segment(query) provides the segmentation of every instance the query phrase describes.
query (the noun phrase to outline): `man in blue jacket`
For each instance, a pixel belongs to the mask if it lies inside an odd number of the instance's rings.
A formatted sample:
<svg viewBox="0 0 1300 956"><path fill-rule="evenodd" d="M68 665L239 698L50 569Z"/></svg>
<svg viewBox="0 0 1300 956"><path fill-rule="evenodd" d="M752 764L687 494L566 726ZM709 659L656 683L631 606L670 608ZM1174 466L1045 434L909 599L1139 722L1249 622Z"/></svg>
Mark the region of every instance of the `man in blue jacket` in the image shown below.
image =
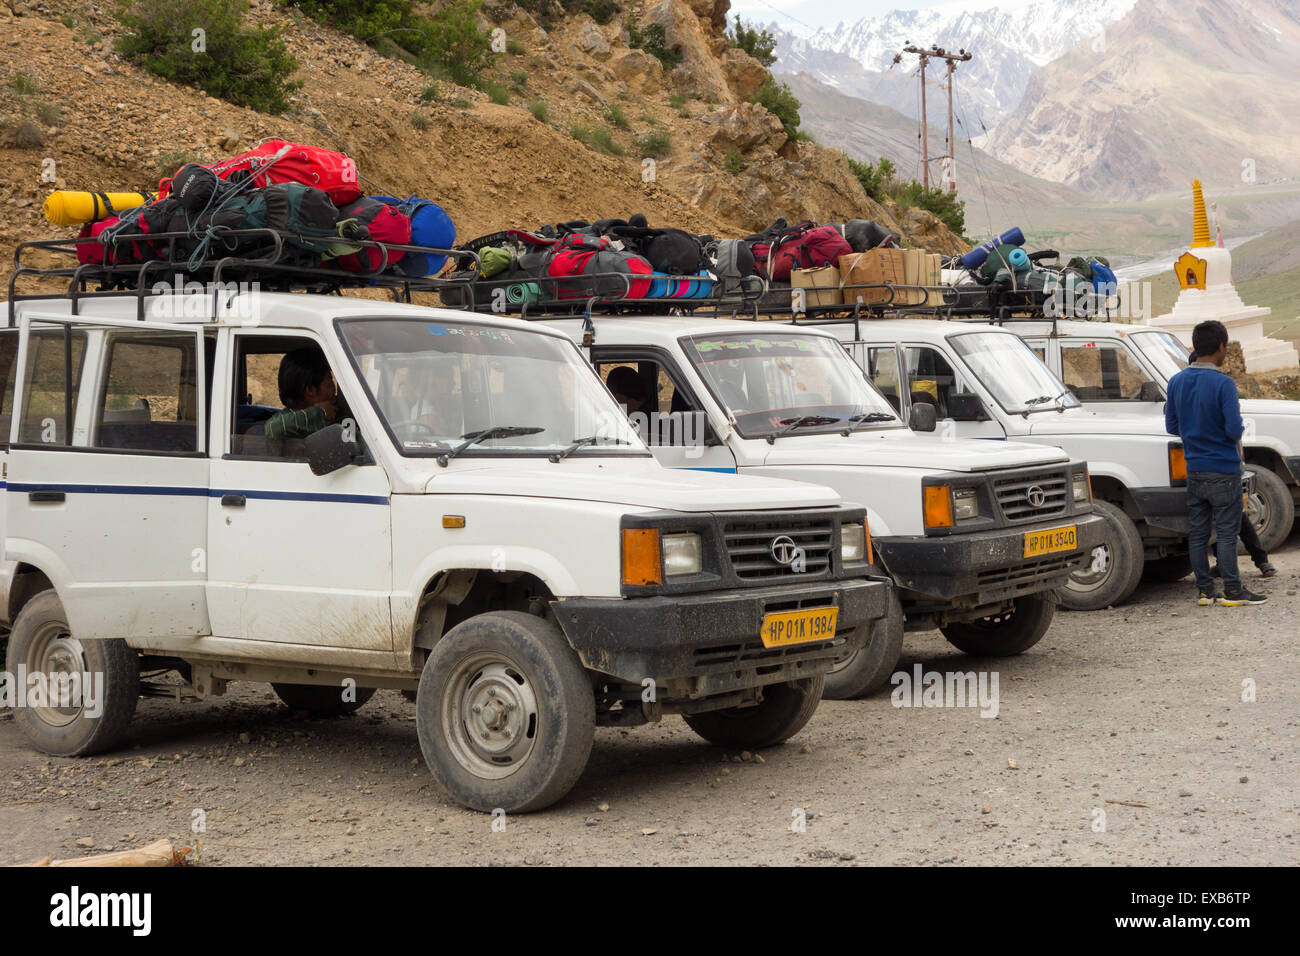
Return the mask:
<svg viewBox="0 0 1300 956"><path fill-rule="evenodd" d="M1228 335L1223 323L1211 320L1200 323L1192 330L1195 362L1169 379L1166 407L1166 430L1182 439L1187 470L1190 557L1198 588L1197 604L1235 606L1264 603L1266 597L1243 588L1238 570L1237 555L1238 532L1242 521L1242 466L1239 445L1244 429L1235 382L1218 370L1225 358ZM1208 546L1212 526L1217 535L1218 562L1223 576L1224 594L1219 596L1209 568Z"/></svg>

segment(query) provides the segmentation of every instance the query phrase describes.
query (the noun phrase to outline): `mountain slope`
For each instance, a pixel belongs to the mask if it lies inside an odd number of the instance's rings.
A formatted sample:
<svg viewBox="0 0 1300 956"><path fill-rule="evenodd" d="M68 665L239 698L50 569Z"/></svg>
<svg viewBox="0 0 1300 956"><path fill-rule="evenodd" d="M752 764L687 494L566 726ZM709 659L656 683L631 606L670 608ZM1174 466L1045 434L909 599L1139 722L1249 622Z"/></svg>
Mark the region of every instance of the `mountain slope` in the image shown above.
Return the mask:
<svg viewBox="0 0 1300 956"><path fill-rule="evenodd" d="M1041 70L1031 81L1014 123L1003 123L990 136L987 149L1030 173L1110 198L1137 197L1184 185L1196 176L1213 185L1275 182L1300 174L1294 146L1300 127L1300 15L1293 0L1143 0L1107 33L1109 39L1103 54L1080 46Z"/></svg>
<svg viewBox="0 0 1300 956"><path fill-rule="evenodd" d="M1013 4L981 1L948 3L919 10L900 10L815 32L805 38L768 26L778 38L778 73L807 72L851 94L891 105L908 115L919 116L914 80L910 76L917 64L915 55L905 55L902 63L890 68L895 55L910 43L927 48L934 44L954 52L963 48L976 54L971 61L958 64L958 81L967 98L973 123L978 116L990 128L1017 107L1033 72L1081 43L1103 45L1102 27L1118 20L1133 7L1135 0L1035 0ZM937 92L943 64L936 64L940 71L933 74Z"/></svg>

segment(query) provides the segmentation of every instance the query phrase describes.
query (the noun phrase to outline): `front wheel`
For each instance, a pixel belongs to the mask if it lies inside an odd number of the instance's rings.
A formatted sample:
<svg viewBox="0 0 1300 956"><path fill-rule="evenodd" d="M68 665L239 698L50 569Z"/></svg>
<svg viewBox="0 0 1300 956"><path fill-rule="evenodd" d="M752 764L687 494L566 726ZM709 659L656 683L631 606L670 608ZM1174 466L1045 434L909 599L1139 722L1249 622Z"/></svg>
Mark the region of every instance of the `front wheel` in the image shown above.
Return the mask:
<svg viewBox="0 0 1300 956"><path fill-rule="evenodd" d="M1033 646L1045 635L1054 617L1057 601L1055 591L1017 597L1010 611L973 621L948 624L940 628L946 639L964 653L979 657L1006 657L1019 654Z"/></svg>
<svg viewBox="0 0 1300 956"><path fill-rule="evenodd" d="M896 593L891 596L891 602L885 617L873 623L870 637L866 645L835 661L830 672L826 674L823 699L860 699L884 685L900 658L904 637L904 614Z"/></svg>
<svg viewBox="0 0 1300 956"><path fill-rule="evenodd" d="M595 699L592 682L558 628L537 616L515 611L494 611L475 616L451 629L434 647L424 665L417 694L417 732L422 753L436 780L459 804L481 811L527 812L541 809L561 799L574 786L586 765L594 739Z"/></svg>
<svg viewBox="0 0 1300 956"><path fill-rule="evenodd" d="M759 749L783 742L803 728L814 713L823 695L824 675L764 687L762 702L753 706L728 708L683 716L689 727L703 739L717 746L733 749Z"/></svg>
<svg viewBox="0 0 1300 956"><path fill-rule="evenodd" d="M14 689L29 696L15 711L15 723L36 749L55 756L85 756L110 749L122 740L134 715L139 697L139 656L120 639L80 640L72 635L56 591L46 590L32 598L16 617L10 636L5 670L15 676L21 667L26 676L26 686Z"/></svg>
<svg viewBox="0 0 1300 956"><path fill-rule="evenodd" d="M1094 501L1093 508L1106 522L1103 540L1093 548L1084 566L1072 572L1065 585L1058 589L1061 605L1072 610L1096 610L1120 602L1133 593L1140 581L1144 565L1144 550L1141 538L1132 520L1119 507L1104 501Z"/></svg>
<svg viewBox="0 0 1300 956"><path fill-rule="evenodd" d="M1245 516L1254 526L1263 549L1271 553L1284 542L1291 532L1295 519L1295 502L1287 485L1277 474L1261 466L1255 469L1255 491L1248 496Z"/></svg>

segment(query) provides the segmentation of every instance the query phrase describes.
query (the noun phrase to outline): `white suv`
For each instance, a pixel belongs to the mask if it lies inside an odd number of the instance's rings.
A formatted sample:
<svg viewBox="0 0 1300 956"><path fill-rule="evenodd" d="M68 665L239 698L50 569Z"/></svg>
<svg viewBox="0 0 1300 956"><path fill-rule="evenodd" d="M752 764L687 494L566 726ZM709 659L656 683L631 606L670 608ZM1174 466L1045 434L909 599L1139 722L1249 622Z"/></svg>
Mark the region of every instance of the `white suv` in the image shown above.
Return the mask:
<svg viewBox="0 0 1300 956"><path fill-rule="evenodd" d="M1054 617L1057 589L1101 541L1105 522L1091 511L1086 465L1055 448L1008 442L948 441L913 433L827 332L773 323L697 317L595 316L540 320L590 344L589 357L663 464L688 472L712 471L810 480L831 486L847 499L866 504L875 561L896 582L899 604L891 627L880 629L866 649L843 659L827 680L827 696L857 698L887 680L899 656L904 631L938 627L953 645L973 655L1000 656L1021 653L1041 639Z"/></svg>
<svg viewBox="0 0 1300 956"><path fill-rule="evenodd" d="M699 735L723 747L755 748L785 740L810 719L833 661L858 649L891 603L891 584L869 570L864 514L826 487L769 479L668 472L656 462L573 344L558 332L510 319L333 296L298 294L124 295L11 299L11 331L0 340L6 418L3 613L12 623L8 671L88 675L104 682L101 707L54 698L16 711L16 723L38 749L63 756L102 751L121 739L141 693L162 693L142 676L175 669L187 695L220 695L230 680L266 681L292 707L333 714L355 710L379 687L414 693L420 746L434 777L459 803L482 810L534 810L561 799L584 770L597 725L636 725L678 712ZM289 353L322 355L341 395L329 425L297 438L281 426L279 376Z"/></svg>

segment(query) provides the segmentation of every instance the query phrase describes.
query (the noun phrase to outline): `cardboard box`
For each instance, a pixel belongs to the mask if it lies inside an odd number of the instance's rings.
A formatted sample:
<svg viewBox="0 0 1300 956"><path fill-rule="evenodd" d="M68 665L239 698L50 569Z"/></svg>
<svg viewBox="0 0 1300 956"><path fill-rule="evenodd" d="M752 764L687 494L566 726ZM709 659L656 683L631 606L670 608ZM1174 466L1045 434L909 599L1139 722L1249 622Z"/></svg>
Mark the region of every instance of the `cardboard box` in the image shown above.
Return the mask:
<svg viewBox="0 0 1300 956"><path fill-rule="evenodd" d="M827 266L810 269L793 269L791 275L791 289L805 289L805 306L810 307L840 305L842 301L840 289L840 271L836 266Z"/></svg>
<svg viewBox="0 0 1300 956"><path fill-rule="evenodd" d="M875 249L862 253L842 255L838 263L843 285L882 286L886 284L898 284L902 282L903 268L902 249ZM874 289L842 289L844 304L852 305L860 300L865 303L881 303L889 300L889 290L884 288Z"/></svg>
<svg viewBox="0 0 1300 956"><path fill-rule="evenodd" d="M904 270L904 284L908 286L921 286L926 284L926 253L920 249L908 249L902 251ZM908 305L919 305L925 302L926 294L923 290L913 289L905 289L896 293L895 304Z"/></svg>

